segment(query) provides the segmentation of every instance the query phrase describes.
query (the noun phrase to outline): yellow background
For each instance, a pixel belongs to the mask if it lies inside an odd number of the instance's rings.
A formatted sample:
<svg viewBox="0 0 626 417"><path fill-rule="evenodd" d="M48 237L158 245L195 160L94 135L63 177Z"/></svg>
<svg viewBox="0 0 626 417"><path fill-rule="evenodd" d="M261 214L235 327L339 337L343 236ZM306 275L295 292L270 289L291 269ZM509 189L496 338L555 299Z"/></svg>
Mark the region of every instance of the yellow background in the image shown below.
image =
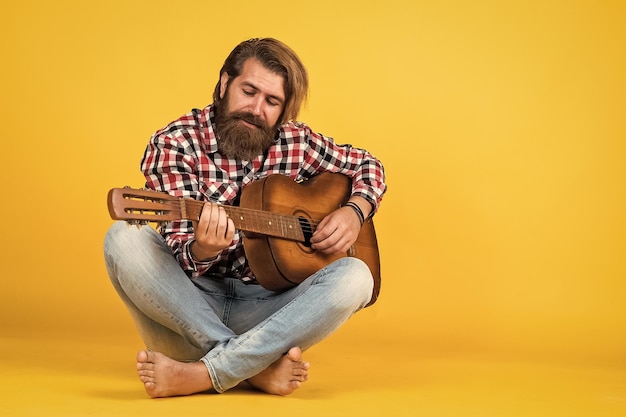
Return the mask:
<svg viewBox="0 0 626 417"><path fill-rule="evenodd" d="M316 130L375 153L385 165L390 187L376 220L383 267L383 285L380 302L360 314L341 331L342 340L387 347L392 354L415 357L432 356L510 358L608 366L623 371L626 360L626 166L626 55L625 3L620 1L390 1L380 2L300 1L241 1L233 3L156 1L52 2L29 0L0 5L2 166L2 238L0 296L0 327L5 340L111 340L128 345L131 360L137 340L131 321L107 280L101 249L104 233L110 224L105 201L109 187L143 185L138 163L150 134L192 108L208 105L223 59L239 41L256 36L274 36L294 48L307 66L311 81L311 96L300 118Z"/></svg>

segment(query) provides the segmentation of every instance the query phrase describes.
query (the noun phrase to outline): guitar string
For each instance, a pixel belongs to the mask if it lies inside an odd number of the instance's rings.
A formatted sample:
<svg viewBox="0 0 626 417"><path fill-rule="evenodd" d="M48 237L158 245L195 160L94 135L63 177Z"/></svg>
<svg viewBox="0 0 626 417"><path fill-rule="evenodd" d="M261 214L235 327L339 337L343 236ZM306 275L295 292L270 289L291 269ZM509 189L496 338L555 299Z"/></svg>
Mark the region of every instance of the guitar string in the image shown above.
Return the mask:
<svg viewBox="0 0 626 417"><path fill-rule="evenodd" d="M286 223L289 223L291 219L297 219L299 224L302 228L303 232L308 233L313 233L321 221L316 219L307 219L306 223L300 222L297 216L278 213L274 213L261 210L252 209L238 206L226 206L222 205L226 211L230 210L253 214L258 218L265 221L269 221L273 220ZM193 211L194 208L200 211L205 202L196 200L185 200L185 203L192 207L186 211ZM180 205L178 200L172 201L167 201L161 202L170 206L178 206Z"/></svg>

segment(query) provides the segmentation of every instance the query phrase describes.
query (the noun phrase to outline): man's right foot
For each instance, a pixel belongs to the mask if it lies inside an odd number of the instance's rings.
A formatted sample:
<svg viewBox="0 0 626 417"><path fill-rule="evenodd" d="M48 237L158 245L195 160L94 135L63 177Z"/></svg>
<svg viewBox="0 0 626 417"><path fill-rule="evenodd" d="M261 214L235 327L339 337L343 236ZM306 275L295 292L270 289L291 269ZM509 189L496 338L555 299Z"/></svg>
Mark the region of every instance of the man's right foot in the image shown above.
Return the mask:
<svg viewBox="0 0 626 417"><path fill-rule="evenodd" d="M147 393L151 397L165 397L187 395L207 391L212 388L212 383L206 366L201 362L179 362L161 353L147 350L141 350L137 356L137 370L140 380L144 383L144 387Z"/></svg>

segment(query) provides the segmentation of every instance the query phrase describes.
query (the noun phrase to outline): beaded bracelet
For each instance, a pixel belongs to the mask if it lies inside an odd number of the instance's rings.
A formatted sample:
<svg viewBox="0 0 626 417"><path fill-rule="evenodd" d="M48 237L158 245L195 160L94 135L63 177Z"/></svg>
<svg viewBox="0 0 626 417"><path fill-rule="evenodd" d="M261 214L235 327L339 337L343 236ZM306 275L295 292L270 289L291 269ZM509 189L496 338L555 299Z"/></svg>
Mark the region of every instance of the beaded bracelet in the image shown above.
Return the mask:
<svg viewBox="0 0 626 417"><path fill-rule="evenodd" d="M359 206L355 203L349 201L349 202L346 203L345 206L351 207L356 213L359 218L359 219L361 226L362 226L365 220L365 217L363 212Z"/></svg>

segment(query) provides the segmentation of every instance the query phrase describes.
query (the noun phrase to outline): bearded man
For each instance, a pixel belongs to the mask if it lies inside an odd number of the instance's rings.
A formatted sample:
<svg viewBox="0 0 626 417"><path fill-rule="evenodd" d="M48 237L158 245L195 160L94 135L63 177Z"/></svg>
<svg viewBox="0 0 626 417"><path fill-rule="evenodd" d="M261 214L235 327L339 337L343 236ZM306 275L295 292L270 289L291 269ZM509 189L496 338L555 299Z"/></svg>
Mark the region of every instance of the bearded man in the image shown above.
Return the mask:
<svg viewBox="0 0 626 417"><path fill-rule="evenodd" d="M371 301L374 292L372 272L364 262L354 257L342 257L317 271L296 286L283 291L268 290L259 284L244 252L242 235L223 207L239 205L241 191L253 182L274 174L286 175L295 181L307 180L325 172L341 173L351 179L351 191L347 202L324 217L310 237L310 249L326 254L347 253L357 238L363 223L378 209L386 188L382 164L367 151L348 145L339 145L331 138L315 132L305 124L295 120L308 91L307 72L296 54L279 40L266 38L244 41L231 52L223 65L213 96L214 103L203 109L195 109L155 133L150 140L140 165L146 179L146 188L205 202L198 219L171 221L159 229L130 227L122 222L114 223L106 235L104 249L108 273L115 288L128 309L146 346L137 355L138 376L150 397L178 396L210 391L221 393L244 381L269 394L289 395L308 379L309 363L303 359L303 351L320 342Z"/></svg>

